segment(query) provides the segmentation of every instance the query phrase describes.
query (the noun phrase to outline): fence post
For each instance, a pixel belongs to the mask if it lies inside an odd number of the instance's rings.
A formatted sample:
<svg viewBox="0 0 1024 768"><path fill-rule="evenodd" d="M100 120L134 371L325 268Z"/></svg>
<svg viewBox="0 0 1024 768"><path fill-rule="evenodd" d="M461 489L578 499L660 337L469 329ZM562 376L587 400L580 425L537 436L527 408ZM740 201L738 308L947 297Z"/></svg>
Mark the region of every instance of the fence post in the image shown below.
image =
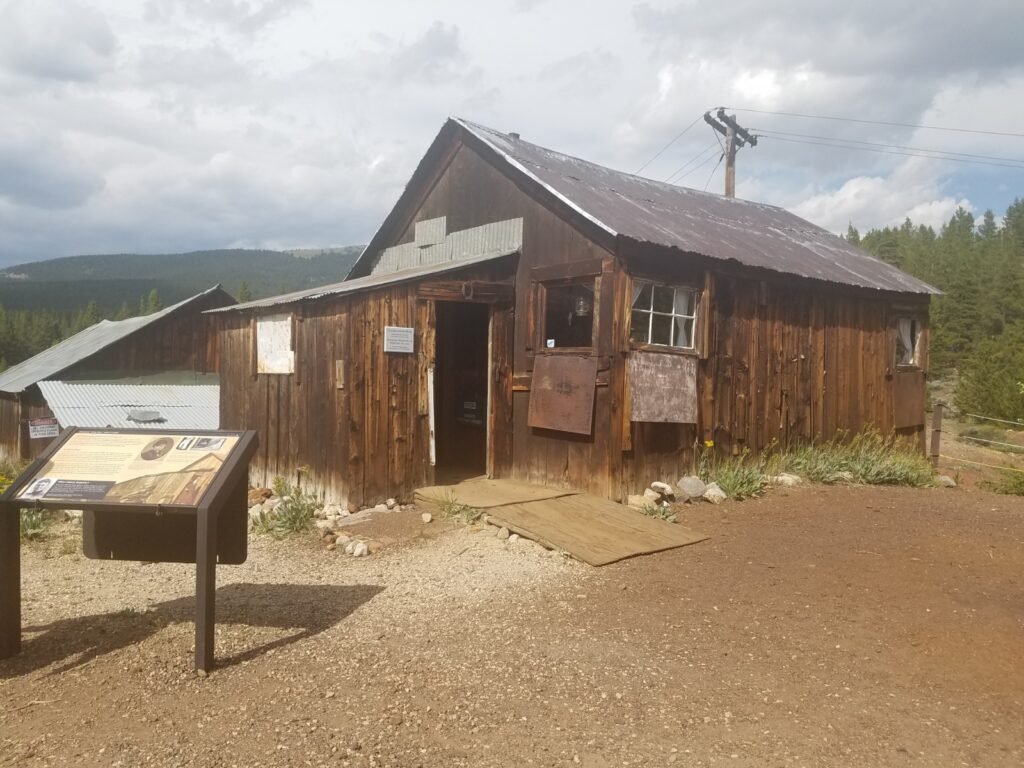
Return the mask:
<svg viewBox="0 0 1024 768"><path fill-rule="evenodd" d="M934 468L938 468L943 416L944 402L940 401L935 403L933 411L931 443L930 452L931 462Z"/></svg>

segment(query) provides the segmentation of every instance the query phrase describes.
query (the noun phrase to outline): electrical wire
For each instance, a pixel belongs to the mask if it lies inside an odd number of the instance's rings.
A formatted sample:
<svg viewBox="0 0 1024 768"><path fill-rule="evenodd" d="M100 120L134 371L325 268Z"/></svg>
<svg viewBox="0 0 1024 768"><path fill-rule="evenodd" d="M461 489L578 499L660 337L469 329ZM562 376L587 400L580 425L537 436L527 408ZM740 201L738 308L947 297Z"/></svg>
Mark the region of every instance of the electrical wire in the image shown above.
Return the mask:
<svg viewBox="0 0 1024 768"><path fill-rule="evenodd" d="M995 167L1003 167L1024 170L1024 166L1017 164L992 162L955 157L941 156L933 154L924 154L916 152L909 152L872 147L860 146L855 146L827 141L818 141L760 134L765 138L773 140L798 144L813 145L853 150L922 158Z"/></svg>
<svg viewBox="0 0 1024 768"><path fill-rule="evenodd" d="M1024 159L968 153L918 147L842 138L794 133L755 128L750 130L762 135L778 137L782 136L789 137L830 141L875 147L879 147L954 156L1000 162L1020 163L1024 168Z"/></svg>
<svg viewBox="0 0 1024 768"><path fill-rule="evenodd" d="M713 160L715 156L712 154L707 157L704 161L689 170L681 176L680 176L670 183L677 183L681 181L706 165ZM720 162L723 156L719 156L719 160Z"/></svg>
<svg viewBox="0 0 1024 768"><path fill-rule="evenodd" d="M722 162L724 158L724 153L719 159L708 178L704 187L704 191L706 192L714 175L718 169Z"/></svg>
<svg viewBox="0 0 1024 768"><path fill-rule="evenodd" d="M718 146L717 143L713 143L699 152L664 180L668 183L672 183L678 179L679 174L685 170L693 163Z"/></svg>
<svg viewBox="0 0 1024 768"><path fill-rule="evenodd" d="M677 141L698 123L703 118L703 112L677 135L663 147L652 157L635 171L634 174L638 174L641 172L659 157Z"/></svg>
<svg viewBox="0 0 1024 768"><path fill-rule="evenodd" d="M887 121L879 121L855 118L809 114L803 113L763 110L749 108L721 107L725 109L741 112L810 119L814 119L908 128L954 132L1018 138L1024 138L1024 133L1010 132L919 124L915 124Z"/></svg>

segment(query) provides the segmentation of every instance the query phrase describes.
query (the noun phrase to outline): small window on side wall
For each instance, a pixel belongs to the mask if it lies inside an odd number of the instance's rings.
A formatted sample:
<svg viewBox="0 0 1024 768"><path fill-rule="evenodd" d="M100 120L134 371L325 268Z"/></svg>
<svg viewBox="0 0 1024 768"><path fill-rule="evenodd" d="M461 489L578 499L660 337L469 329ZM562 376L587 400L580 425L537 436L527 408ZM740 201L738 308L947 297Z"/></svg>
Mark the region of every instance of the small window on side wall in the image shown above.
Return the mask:
<svg viewBox="0 0 1024 768"><path fill-rule="evenodd" d="M294 374L294 357L292 333L293 325L291 314L278 314L258 317L256 323L257 372L267 374Z"/></svg>
<svg viewBox="0 0 1024 768"><path fill-rule="evenodd" d="M633 342L687 349L694 349L697 292L694 288L661 285L645 281L633 281L630 337Z"/></svg>
<svg viewBox="0 0 1024 768"><path fill-rule="evenodd" d="M908 317L898 317L896 323L896 365L901 366L914 366L919 364L919 347L921 324L916 318Z"/></svg>
<svg viewBox="0 0 1024 768"><path fill-rule="evenodd" d="M544 285L544 323L543 340L545 348L588 348L593 346L595 284L593 277L586 280Z"/></svg>

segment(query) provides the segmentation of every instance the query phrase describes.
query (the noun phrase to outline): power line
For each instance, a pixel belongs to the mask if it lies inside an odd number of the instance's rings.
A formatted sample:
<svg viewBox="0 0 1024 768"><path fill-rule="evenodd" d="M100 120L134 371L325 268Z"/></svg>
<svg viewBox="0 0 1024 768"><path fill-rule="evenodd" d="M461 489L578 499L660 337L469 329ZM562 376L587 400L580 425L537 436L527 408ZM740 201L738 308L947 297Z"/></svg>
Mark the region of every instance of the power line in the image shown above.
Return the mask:
<svg viewBox="0 0 1024 768"><path fill-rule="evenodd" d="M702 150L668 176L665 180L668 183L672 183L675 178L693 163L705 155L709 151L714 149L718 146L717 143L713 143Z"/></svg>
<svg viewBox="0 0 1024 768"><path fill-rule="evenodd" d="M701 120L702 115L698 115L692 122L662 148L652 157L633 173L638 174L642 171L659 157L670 147L691 129L695 125Z"/></svg>
<svg viewBox="0 0 1024 768"><path fill-rule="evenodd" d="M762 129L751 129L756 131L761 135L772 137L779 137L781 136L839 142L876 147L882 147L929 153L995 161L1001 161L1024 164L1024 159L967 153L884 143L872 142L852 139L785 132Z"/></svg>
<svg viewBox="0 0 1024 768"><path fill-rule="evenodd" d="M789 138L778 136L764 136L765 138L792 143L814 145L860 151L865 151L913 157L919 157L952 162L1018 169L1024 169L1023 165L975 160L966 158L939 156L932 154L925 154L914 152L908 152L871 147L854 146L846 144L805 139Z"/></svg>
<svg viewBox="0 0 1024 768"><path fill-rule="evenodd" d="M854 118L800 113L729 107L736 111L770 115L846 122L875 125L965 133L1018 138L1024 138L1024 133L995 131L987 130L905 123L888 121L879 121Z"/></svg>
<svg viewBox="0 0 1024 768"><path fill-rule="evenodd" d="M725 157L725 154L722 154L719 159L708 178L704 187L704 191L706 192L715 173Z"/></svg>
<svg viewBox="0 0 1024 768"><path fill-rule="evenodd" d="M682 175L668 183L677 183L681 181L709 163L709 162L715 158L715 154L712 154L699 164L695 166ZM719 162L721 162L722 157L720 154L719 158Z"/></svg>

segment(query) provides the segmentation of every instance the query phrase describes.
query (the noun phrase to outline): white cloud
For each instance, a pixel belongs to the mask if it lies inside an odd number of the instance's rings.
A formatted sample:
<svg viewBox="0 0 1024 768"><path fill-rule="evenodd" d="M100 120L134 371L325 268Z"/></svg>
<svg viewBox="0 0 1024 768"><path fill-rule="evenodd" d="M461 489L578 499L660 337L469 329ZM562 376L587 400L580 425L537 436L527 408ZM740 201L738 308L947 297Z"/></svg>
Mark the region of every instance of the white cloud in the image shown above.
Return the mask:
<svg viewBox="0 0 1024 768"><path fill-rule="evenodd" d="M0 5L0 64L10 72L34 78L61 81L88 81L96 79L112 67L117 45L116 38L102 14L71 0L11 0Z"/></svg>
<svg viewBox="0 0 1024 768"><path fill-rule="evenodd" d="M863 232L871 228L901 224L908 216L914 223L938 227L948 220L959 206L972 211L974 206L966 199L958 199L943 192L940 169L936 167L935 161L912 158L904 161L888 176L852 177L836 189L817 193L791 206L794 212L834 232L843 232L851 223Z"/></svg>
<svg viewBox="0 0 1024 768"><path fill-rule="evenodd" d="M0 262L95 251L173 250L230 245L344 244L364 241L377 227L447 115L459 115L596 162L632 172L705 110L722 104L770 110L858 116L900 122L1008 126L1024 133L1024 69L1014 37L1024 21L1024 5L1015 4L994 16L994 0L983 0L971 15L949 0L914 7L873 0L841 7L804 0L769 9L747 0L728 6L706 0L652 0L636 8L609 0L516 0L498 5L454 0L352 4L313 0L53 0L0 0L0 98L9 117L0 123ZM961 202L1001 210L1019 190L1019 172L846 150L765 138L739 155L739 194L787 206L832 229L898 222L906 215L936 223ZM1019 140L739 113L742 123L758 128L987 154L1021 155ZM716 140L700 120L643 172L662 180ZM683 183L703 187L718 151Z"/></svg>

